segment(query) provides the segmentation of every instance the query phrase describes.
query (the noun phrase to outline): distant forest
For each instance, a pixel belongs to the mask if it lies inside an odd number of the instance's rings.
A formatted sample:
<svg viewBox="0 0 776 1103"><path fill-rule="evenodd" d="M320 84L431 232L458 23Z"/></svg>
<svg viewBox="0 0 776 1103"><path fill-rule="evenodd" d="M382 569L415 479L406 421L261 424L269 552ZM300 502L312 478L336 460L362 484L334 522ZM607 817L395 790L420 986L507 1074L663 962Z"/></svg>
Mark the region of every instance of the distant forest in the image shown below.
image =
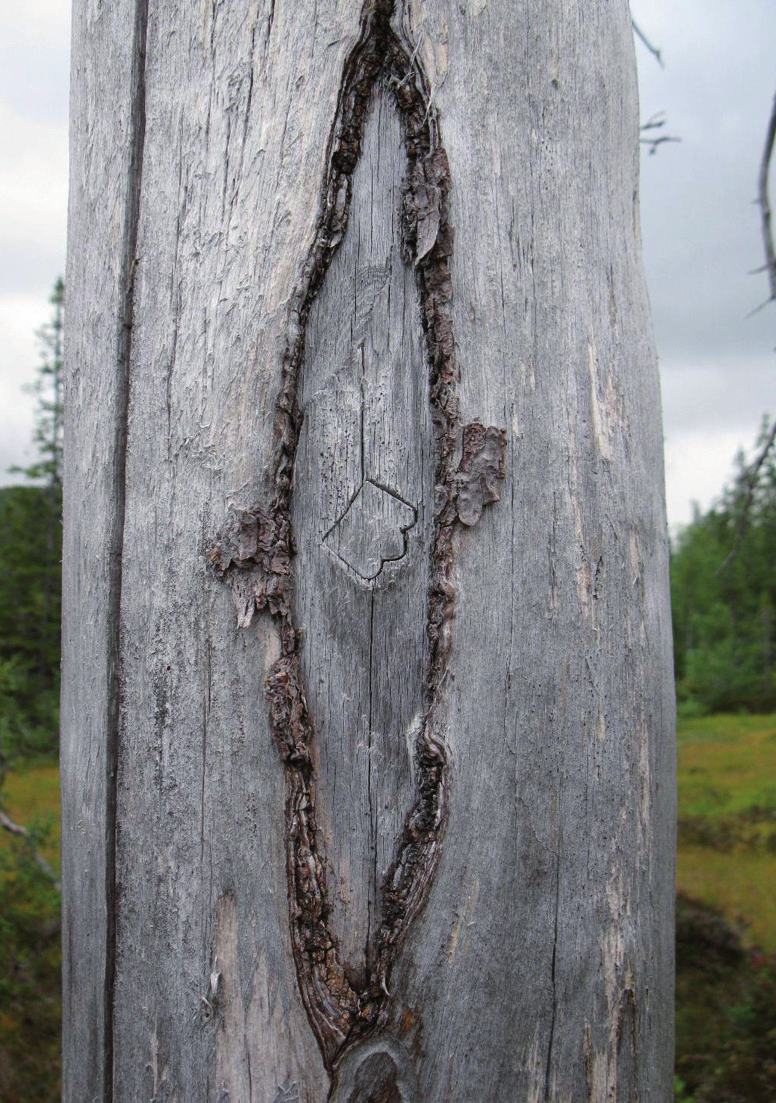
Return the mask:
<svg viewBox="0 0 776 1103"><path fill-rule="evenodd" d="M52 320L37 333L44 356L32 388L37 400L35 440L39 459L30 466L10 469L24 479L24 485L0 488L0 753L8 757L55 754L58 748L58 711L60 672L61 572L62 536L62 339L64 286L60 279L52 291Z"/></svg>
<svg viewBox="0 0 776 1103"><path fill-rule="evenodd" d="M36 399L36 463L14 470L24 484L0 489L0 829L0 1047L0 1099L12 1103L33 1100L52 1103L60 1098L61 973L59 873L42 853L59 839L55 824L23 810L19 822L9 815L5 803L8 767L31 765L35 760L49 760L43 769L55 774L52 759L58 752L60 656L62 513L62 354L63 284L58 280L52 295L52 319L38 334L44 356L32 388Z"/></svg>
<svg viewBox="0 0 776 1103"><path fill-rule="evenodd" d="M686 714L745 711L762 713L776 710L776 679L773 672L776 655L776 452L764 429L758 442L760 465L746 464L743 456L738 456L738 473L731 487L725 489L718 503L705 513L699 512L674 543L671 559L671 587L678 707Z"/></svg>

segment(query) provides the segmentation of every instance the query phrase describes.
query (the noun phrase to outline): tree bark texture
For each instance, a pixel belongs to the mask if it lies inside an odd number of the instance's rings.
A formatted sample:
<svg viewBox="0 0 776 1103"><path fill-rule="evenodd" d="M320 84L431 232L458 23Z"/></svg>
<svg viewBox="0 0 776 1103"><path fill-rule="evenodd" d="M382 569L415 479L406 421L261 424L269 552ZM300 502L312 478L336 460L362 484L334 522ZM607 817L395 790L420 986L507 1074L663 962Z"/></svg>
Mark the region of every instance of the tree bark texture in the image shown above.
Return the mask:
<svg viewBox="0 0 776 1103"><path fill-rule="evenodd" d="M75 0L67 336L63 741L65 1103L508 1103L663 1103L672 1096L673 700L659 390L640 255L637 196L638 121L629 13L625 0L368 0L264 0L176 4L169 0Z"/></svg>

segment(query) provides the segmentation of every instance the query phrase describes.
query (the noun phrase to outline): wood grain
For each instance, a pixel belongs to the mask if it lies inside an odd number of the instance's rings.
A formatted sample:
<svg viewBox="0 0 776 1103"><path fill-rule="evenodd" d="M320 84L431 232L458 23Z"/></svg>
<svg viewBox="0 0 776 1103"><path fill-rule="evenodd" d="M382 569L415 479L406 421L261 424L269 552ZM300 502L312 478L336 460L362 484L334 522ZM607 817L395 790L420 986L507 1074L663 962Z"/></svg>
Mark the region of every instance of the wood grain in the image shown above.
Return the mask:
<svg viewBox="0 0 776 1103"><path fill-rule="evenodd" d="M415 793L412 774L415 738L426 709L425 669L428 568L433 491L433 443L427 397L427 374L415 272L402 262L400 220L406 165L398 113L388 96L380 96L371 108L360 160L355 170L349 227L323 283L309 320L300 401L303 424L296 463L293 517L297 543L297 622L303 633L302 666L309 706L316 725L317 808L332 874L332 927L340 936L344 960L365 976L367 946L380 924L380 888ZM355 577L329 549L325 537L363 486L376 488L358 500L366 525L387 539L398 534L385 513L395 499L377 488L386 488L410 505L418 518L407 533L407 553L385 563L374 580Z"/></svg>
<svg viewBox="0 0 776 1103"><path fill-rule="evenodd" d="M672 1077L673 709L659 390L640 256L637 201L637 102L627 3L487 0L405 0L392 24L423 65L448 156L455 243L450 306L460 373L461 422L508 427L508 465L503 499L454 536L455 619L451 654L435 721L450 751L449 820L431 893L393 965L389 1018L328 1076L300 994L289 933L284 769L274 745L261 685L279 656L276 628L264 613L239 630L231 597L206 555L230 505L247 511L266 498L275 446L273 426L288 334L289 304L314 238L344 68L360 33L361 8L332 0L149 6L76 0L74 21L73 152L67 311L67 460L63 734L66 1101L185 1103L365 1103L373 1089L392 1100L665 1103ZM305 414L294 501L304 677L320 727L316 746L320 818L331 860L333 919L357 970L380 904L374 887L412 796L407 736L418 708L429 515L429 418L415 282L396 258L395 194L404 173L395 111L379 97L371 108L350 224L312 310L299 399ZM325 540L366 478L418 511L403 554L360 582L339 564ZM362 564L397 507L377 495L354 556Z"/></svg>
<svg viewBox="0 0 776 1103"><path fill-rule="evenodd" d="M62 671L61 726L63 977L63 1097L69 1100L108 1103L113 1099L113 996L116 944L115 853L120 677L119 605L121 601L127 412L133 278L144 126L143 80L146 12L144 3L119 2L100 12L91 4L74 5L70 126L80 139L72 146L66 290L66 329Z"/></svg>

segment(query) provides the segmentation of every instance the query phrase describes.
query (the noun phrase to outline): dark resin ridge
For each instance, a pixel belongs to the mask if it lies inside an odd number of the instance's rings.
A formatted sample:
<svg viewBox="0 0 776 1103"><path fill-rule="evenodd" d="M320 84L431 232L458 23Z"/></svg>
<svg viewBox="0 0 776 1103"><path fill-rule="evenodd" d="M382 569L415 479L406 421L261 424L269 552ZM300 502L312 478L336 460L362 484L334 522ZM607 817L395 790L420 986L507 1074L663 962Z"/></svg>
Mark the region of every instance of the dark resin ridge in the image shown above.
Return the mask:
<svg viewBox="0 0 776 1103"><path fill-rule="evenodd" d="M388 1012L391 968L408 927L427 899L447 815L449 778L448 755L441 734L433 732L434 710L450 650L455 591L452 580L452 535L456 521L473 524L472 496L482 504L499 498L495 481L504 478L504 432L475 423L462 434L456 392L458 376L449 304L452 294L450 265L454 237L449 220L449 169L428 87L416 54L390 26L395 0L365 0L359 38L345 64L321 194L321 213L300 281L291 299L281 388L276 404L273 482L269 506L231 512L209 556L215 568L231 584L241 626L249 623L256 609L268 609L279 629L281 653L265 683L273 736L285 766L287 789L287 861L291 938L300 991L327 1069L331 1072L348 1047L385 1024ZM417 797L396 845L395 856L382 885L382 919L367 956L371 965L363 988L356 988L347 977L334 933L330 929L324 858L315 820L314 773L310 750L314 734L300 675L300 635L293 622L293 538L291 522L294 465L301 424L297 395L310 308L346 229L352 192L352 178L360 153L367 111L378 86L392 96L401 119L409 170L402 210L403 260L415 267L424 334L435 445L435 500L427 615L426 709L416 744ZM453 459L463 443L463 457L456 471Z"/></svg>

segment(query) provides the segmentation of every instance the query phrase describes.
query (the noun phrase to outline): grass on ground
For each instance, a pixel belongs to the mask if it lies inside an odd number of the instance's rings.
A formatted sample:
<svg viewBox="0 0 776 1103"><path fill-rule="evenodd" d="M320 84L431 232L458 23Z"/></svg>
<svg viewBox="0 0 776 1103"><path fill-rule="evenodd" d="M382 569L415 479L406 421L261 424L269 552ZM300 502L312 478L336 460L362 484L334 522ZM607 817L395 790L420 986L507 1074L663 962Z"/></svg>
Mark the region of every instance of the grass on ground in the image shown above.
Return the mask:
<svg viewBox="0 0 776 1103"><path fill-rule="evenodd" d="M45 828L46 839L40 850L55 870L59 869L60 851L60 801L58 764L54 761L47 759L28 762L20 761L8 772L3 789L3 806L8 816L18 824L26 826L37 824ZM7 848L13 843L11 838L6 832L0 832L0 848Z"/></svg>
<svg viewBox="0 0 776 1103"><path fill-rule="evenodd" d="M26 841L2 831L0 835L0 1099L5 1103L55 1103L61 1097L60 1072L61 997L60 898L47 876L41 872ZM7 776L3 791L4 810L11 818L32 831L32 841L56 870L59 865L59 793L57 765L50 761L19 765Z"/></svg>
<svg viewBox="0 0 776 1103"><path fill-rule="evenodd" d="M732 924L746 924L745 941L776 953L776 716L737 716L714 716L678 722L679 842L677 868L677 888L691 897L717 907Z"/></svg>

